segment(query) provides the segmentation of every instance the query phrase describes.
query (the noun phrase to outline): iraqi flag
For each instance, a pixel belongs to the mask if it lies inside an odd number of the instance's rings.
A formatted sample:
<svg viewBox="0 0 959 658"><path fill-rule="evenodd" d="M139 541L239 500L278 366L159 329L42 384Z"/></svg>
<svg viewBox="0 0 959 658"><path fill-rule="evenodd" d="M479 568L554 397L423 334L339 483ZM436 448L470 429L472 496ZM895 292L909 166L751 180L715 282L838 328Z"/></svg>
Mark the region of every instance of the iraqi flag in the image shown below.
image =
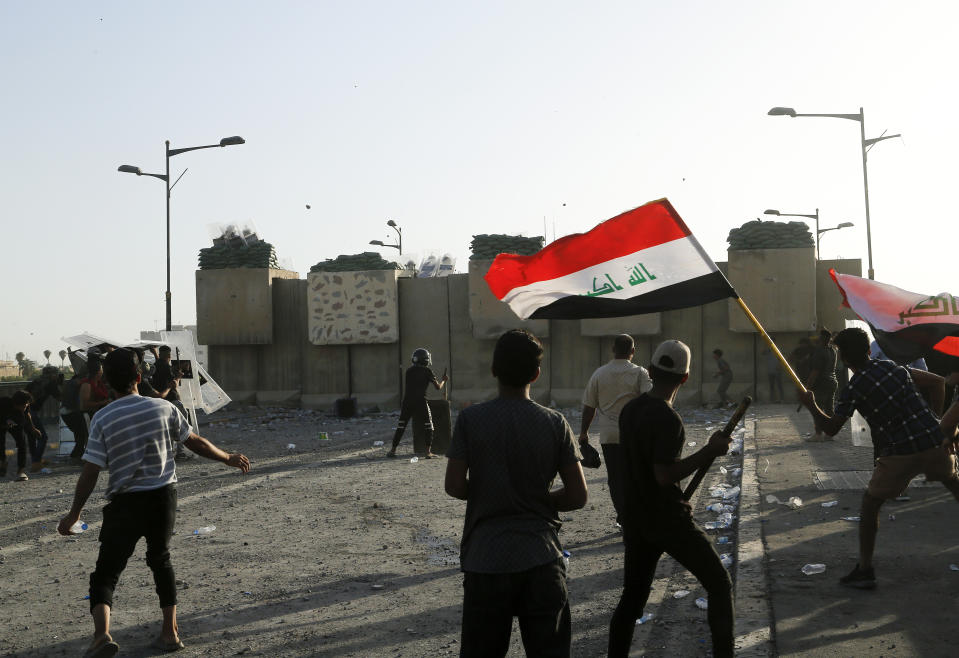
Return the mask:
<svg viewBox="0 0 959 658"><path fill-rule="evenodd" d="M887 356L898 363L909 363L921 357L926 358L931 368L935 369L933 362L943 363L948 370L959 365L959 360L948 357L959 357L959 299L947 293L932 296L909 292L891 285L837 272L830 268L830 274L843 296L843 305L850 308L869 325L877 342Z"/></svg>
<svg viewBox="0 0 959 658"><path fill-rule="evenodd" d="M586 233L565 236L530 257L503 253L497 256L485 276L492 293L507 304L521 319L572 319L618 317L691 307L738 295L716 265L708 256L669 202L663 199L639 207L605 221Z"/></svg>

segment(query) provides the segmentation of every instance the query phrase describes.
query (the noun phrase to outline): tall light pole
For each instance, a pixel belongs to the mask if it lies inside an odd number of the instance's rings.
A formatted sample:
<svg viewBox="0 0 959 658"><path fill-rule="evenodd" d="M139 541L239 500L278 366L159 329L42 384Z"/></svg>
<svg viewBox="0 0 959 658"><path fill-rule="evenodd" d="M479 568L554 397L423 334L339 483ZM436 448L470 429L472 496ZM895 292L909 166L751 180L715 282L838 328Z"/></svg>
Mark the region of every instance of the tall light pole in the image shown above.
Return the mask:
<svg viewBox="0 0 959 658"><path fill-rule="evenodd" d="M371 240L369 244L384 247L397 248L399 253L402 254L402 228L397 225L393 219L387 221L387 225L395 230L398 236L398 244L386 244L380 240Z"/></svg>
<svg viewBox="0 0 959 658"><path fill-rule="evenodd" d="M853 222L843 222L836 226L822 229L819 228L819 212L817 207L814 215L804 214L782 213L775 209L768 209L764 211L766 215L809 218L815 220L816 244L816 258L820 259L820 236L824 233L833 230L854 226Z"/></svg>
<svg viewBox="0 0 959 658"><path fill-rule="evenodd" d="M171 157L185 152L203 149L245 144L245 140L238 135L221 139L219 143L201 146L171 149L169 140L165 140L165 152L166 174L155 174L142 172L140 168L132 165L122 165L118 168L118 172L132 173L138 176L148 176L163 180L166 184L166 290L165 294L166 330L172 331L171 284L170 233L170 204L171 190L187 171L185 170L171 185L169 171L169 161Z"/></svg>
<svg viewBox="0 0 959 658"><path fill-rule="evenodd" d="M875 144L881 141L901 136L900 134L888 135L882 135L876 138L866 139L864 127L864 112L861 106L858 114L842 114L820 113L804 114L796 112L793 108L785 107L774 107L767 112L769 116L812 117L838 118L857 121L860 123L861 149L863 172L865 207L865 213L867 237L868 269L868 279L874 279L874 274L871 245L871 230L868 188L867 163L867 152Z"/></svg>

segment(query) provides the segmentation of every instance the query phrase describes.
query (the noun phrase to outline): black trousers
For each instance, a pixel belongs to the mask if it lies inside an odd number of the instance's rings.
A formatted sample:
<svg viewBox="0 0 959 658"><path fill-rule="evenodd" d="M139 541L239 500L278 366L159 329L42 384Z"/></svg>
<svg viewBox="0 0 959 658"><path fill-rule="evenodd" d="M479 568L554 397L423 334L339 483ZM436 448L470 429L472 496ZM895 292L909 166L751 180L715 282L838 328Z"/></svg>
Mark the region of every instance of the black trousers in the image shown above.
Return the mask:
<svg viewBox="0 0 959 658"><path fill-rule="evenodd" d="M430 408L425 398L407 399L405 397L402 403L400 417L394 433L392 444L393 451L398 447L410 419L421 425L426 433L428 441L428 450L432 443L433 430L434 430Z"/></svg>
<svg viewBox="0 0 959 658"><path fill-rule="evenodd" d="M81 458L85 450L89 434L86 415L81 411L74 411L60 415L64 423L74 436L74 447L71 453L71 458Z"/></svg>
<svg viewBox="0 0 959 658"><path fill-rule="evenodd" d="M610 624L608 657L628 657L636 621L643 613L655 574L656 566L663 552L668 553L694 575L706 589L708 596L708 618L713 644L713 655L717 657L733 656L734 616L731 579L708 537L691 519L676 519L669 528L655 533L655 540L645 537L629 523L625 524L623 535L625 551L624 564L624 589Z"/></svg>
<svg viewBox="0 0 959 658"><path fill-rule="evenodd" d="M26 460L28 449L22 426L17 426L10 428L0 426L0 447L2 447L2 453L0 453L0 461L6 462L6 435L8 431L13 438L17 449L17 470L24 470L26 465Z"/></svg>
<svg viewBox="0 0 959 658"><path fill-rule="evenodd" d="M561 558L523 572L502 574L464 572L464 594L460 657L477 657L506 656L509 647L513 616L518 617L524 648L527 656L548 657L570 657L571 637L571 619L566 580L565 567Z"/></svg>
<svg viewBox="0 0 959 658"><path fill-rule="evenodd" d="M100 548L95 570L90 576L90 609L103 602L113 608L113 594L120 576L141 537L146 539L146 561L152 572L161 608L177 604L175 576L170 557L169 544L175 522L177 498L176 488L173 484L153 490L118 494L103 508L103 524L99 536Z"/></svg>
<svg viewBox="0 0 959 658"><path fill-rule="evenodd" d="M624 507L623 470L621 445L617 444L601 444L601 447L607 471L607 482L611 499L613 503L616 514L616 522L622 524L623 522L622 518Z"/></svg>

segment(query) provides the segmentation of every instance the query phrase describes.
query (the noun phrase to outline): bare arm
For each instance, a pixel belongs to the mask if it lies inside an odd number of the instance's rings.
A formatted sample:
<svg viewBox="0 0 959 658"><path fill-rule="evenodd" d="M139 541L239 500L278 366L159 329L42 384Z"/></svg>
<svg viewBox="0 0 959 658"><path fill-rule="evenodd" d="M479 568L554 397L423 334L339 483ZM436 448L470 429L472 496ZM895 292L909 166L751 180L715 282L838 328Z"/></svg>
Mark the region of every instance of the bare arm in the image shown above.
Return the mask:
<svg viewBox="0 0 959 658"><path fill-rule="evenodd" d="M847 418L843 416L828 416L819 408L815 401L815 396L811 390L807 390L799 395L801 404L807 408L810 412L816 425L822 429L828 436L834 436L838 433L845 423Z"/></svg>
<svg viewBox="0 0 959 658"><path fill-rule="evenodd" d="M79 392L80 407L84 411L96 411L109 403L109 400L92 401L92 387L88 382L81 384Z"/></svg>
<svg viewBox="0 0 959 658"><path fill-rule="evenodd" d="M942 415L945 399L945 378L930 372L911 368L908 368L909 372L918 390L926 395L932 410L938 417Z"/></svg>
<svg viewBox="0 0 959 658"><path fill-rule="evenodd" d="M677 462L670 464L653 464L654 477L660 486L668 486L678 482L710 463L714 458L726 454L732 437L719 431L713 434L706 445L695 453Z"/></svg>
<svg viewBox="0 0 959 658"><path fill-rule="evenodd" d="M581 428L579 439L581 441L588 441L588 429L595 415L595 408L584 404L582 413Z"/></svg>
<svg viewBox="0 0 959 658"><path fill-rule="evenodd" d="M466 500L468 495L468 465L465 460L456 458L448 458L444 484L445 491L450 496L462 500Z"/></svg>
<svg viewBox="0 0 959 658"><path fill-rule="evenodd" d="M584 507L588 498L587 487L584 474L580 462L576 461L559 469L559 474L564 486L550 492L550 498L556 510L560 512L580 509Z"/></svg>
<svg viewBox="0 0 959 658"><path fill-rule="evenodd" d="M940 427L948 441L952 442L956 442L957 426L959 423L959 401L953 403L943 415L940 423Z"/></svg>
<svg viewBox="0 0 959 658"><path fill-rule="evenodd" d="M59 522L57 529L61 535L69 535L76 534L69 530L79 519L81 511L96 485L101 468L89 462L84 462L84 466L76 485L74 499L71 509Z"/></svg>
<svg viewBox="0 0 959 658"><path fill-rule="evenodd" d="M222 450L206 439L192 432L186 441L184 441L184 446L199 455L212 460L221 462L225 464L240 469L243 473L247 473L250 469L250 463L248 458L240 453L228 453Z"/></svg>

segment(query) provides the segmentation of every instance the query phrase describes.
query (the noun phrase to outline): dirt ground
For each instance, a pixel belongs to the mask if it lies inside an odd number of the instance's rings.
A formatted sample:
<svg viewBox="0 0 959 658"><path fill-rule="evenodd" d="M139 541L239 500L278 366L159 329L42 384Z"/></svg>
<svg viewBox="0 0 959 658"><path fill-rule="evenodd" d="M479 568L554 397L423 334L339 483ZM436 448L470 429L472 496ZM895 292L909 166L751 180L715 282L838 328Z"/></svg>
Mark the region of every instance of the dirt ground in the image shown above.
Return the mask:
<svg viewBox="0 0 959 658"><path fill-rule="evenodd" d="M312 411L249 407L215 415L199 432L227 450L245 452L254 464L248 476L198 457L178 466L179 511L171 549L179 586L179 624L187 655L228 656L433 656L458 655L462 589L457 557L465 504L446 496L443 490L444 459L412 461L412 437L407 434L395 461L375 441L389 442L397 415L374 413L347 420ZM106 472L82 515L90 530L72 539L56 535L56 522L69 507L79 470L51 452L52 472L23 483L12 481L12 469L0 483L0 654L22 656L80 655L93 631L86 599L89 574L94 565ZM622 547L606 485L605 467L586 471L590 499L583 510L563 514L562 544L571 552L569 585L573 620L573 656L604 656L609 620L621 591ZM706 593L669 558L662 559L648 608L654 620L636 627L634 654L653 656L705 656L709 643L705 614L693 601ZM120 580L113 609L113 634L127 657L159 655L150 645L159 630L159 607L141 543ZM705 511L710 488L722 479L732 484L741 455L719 459L693 501L697 517L706 522L716 516ZM698 449L727 412L684 410L690 452ZM509 655L523 655L517 628ZM578 410L563 410L575 430L579 424ZM193 536L194 528L216 525L211 535ZM736 542L735 528L720 533ZM673 596L678 589L691 592L680 599Z"/></svg>

